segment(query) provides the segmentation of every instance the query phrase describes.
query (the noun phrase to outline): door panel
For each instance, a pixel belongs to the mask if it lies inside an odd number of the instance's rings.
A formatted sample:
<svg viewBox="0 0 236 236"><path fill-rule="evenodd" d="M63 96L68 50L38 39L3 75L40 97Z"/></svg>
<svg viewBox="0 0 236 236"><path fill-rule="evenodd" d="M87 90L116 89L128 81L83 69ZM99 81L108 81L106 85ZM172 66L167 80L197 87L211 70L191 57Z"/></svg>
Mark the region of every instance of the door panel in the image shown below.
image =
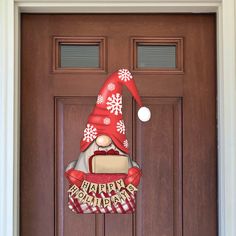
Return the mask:
<svg viewBox="0 0 236 236"><path fill-rule="evenodd" d="M55 127L55 169L56 173L55 178L55 184L56 188L55 192L56 196L56 229L57 235L70 235L75 232L79 231L83 235L92 235L96 233L97 227L106 232L106 235L110 235L109 232L113 235L122 233L122 235L130 235L132 232L132 215L130 214L121 217L114 215L105 216L105 217L83 214L85 215L76 215L68 209L67 198L67 191L69 187L68 181L64 177L65 167L72 161L71 157L74 157L75 161L78 157L80 148L79 144L83 130L86 124L87 118L96 102L96 97L56 97L55 102L55 120L56 118ZM124 112L124 116L126 127L127 138L131 140L132 126L132 99L125 97L123 98ZM112 223L105 224L108 229L102 227L105 223L104 221ZM120 227L121 225L125 225L128 227L123 227L124 233ZM130 148L132 151L132 146L130 143Z"/></svg>
<svg viewBox="0 0 236 236"><path fill-rule="evenodd" d="M179 236L183 235L200 236L217 236L217 187L216 124L216 89L215 14L100 14L67 15L59 14L22 14L21 108L20 213L20 231L23 236L33 236L106 235L154 235ZM78 157L80 141L87 118L95 103L97 94L108 75L119 68L127 68L131 70L144 104L151 109L152 117L148 123L141 123L137 118L137 107L128 91L124 88L124 116L130 148L130 154L141 166L143 173L137 200L137 210L135 214L119 215L75 215L67 208L67 182L64 177L64 171L67 164ZM58 72L55 68L55 41L57 37L65 38L72 37L92 40L93 37L103 40L103 66L101 70L70 70ZM180 40L182 49L178 51L178 60L183 62L178 71L140 71L133 65L135 56L133 40L143 40L148 43L155 37L160 40Z"/></svg>
<svg viewBox="0 0 236 236"><path fill-rule="evenodd" d="M144 104L150 108L152 112L152 118L150 122L144 124L140 122L136 122L136 154L138 163L142 166L143 178L140 188L141 190L138 196L137 225L137 235L173 235L173 231L177 235L181 235L182 215L182 142L181 138L182 122L182 110L181 99L173 98L144 98Z"/></svg>

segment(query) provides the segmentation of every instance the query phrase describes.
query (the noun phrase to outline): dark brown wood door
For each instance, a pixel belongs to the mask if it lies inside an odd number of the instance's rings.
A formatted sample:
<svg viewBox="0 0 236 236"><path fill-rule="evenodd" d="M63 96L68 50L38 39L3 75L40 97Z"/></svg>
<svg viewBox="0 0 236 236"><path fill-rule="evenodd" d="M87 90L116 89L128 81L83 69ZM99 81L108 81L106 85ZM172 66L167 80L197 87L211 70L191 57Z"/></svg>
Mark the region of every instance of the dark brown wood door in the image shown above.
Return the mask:
<svg viewBox="0 0 236 236"><path fill-rule="evenodd" d="M46 15L22 14L22 25L21 110L20 213L20 231L22 236L63 236L80 235L113 236L117 235L128 236L134 235L157 236L217 236L217 189L216 122L216 84L215 15L211 14L190 15L186 14L112 15ZM67 190L68 184L64 177L64 170L68 163L78 157L80 140L89 114L95 103L97 94L108 75L119 68L127 68L131 70L144 104L151 109L152 117L150 122L142 123L136 118L136 105L128 91L124 90L124 117L132 156L141 166L143 175L138 194L137 210L135 214L119 215L92 215L74 215L67 207ZM60 46L65 45L100 45L99 64L95 67L78 69L62 65ZM139 64L140 56L137 50L140 45L159 46L174 45L176 55L174 66L143 66Z"/></svg>

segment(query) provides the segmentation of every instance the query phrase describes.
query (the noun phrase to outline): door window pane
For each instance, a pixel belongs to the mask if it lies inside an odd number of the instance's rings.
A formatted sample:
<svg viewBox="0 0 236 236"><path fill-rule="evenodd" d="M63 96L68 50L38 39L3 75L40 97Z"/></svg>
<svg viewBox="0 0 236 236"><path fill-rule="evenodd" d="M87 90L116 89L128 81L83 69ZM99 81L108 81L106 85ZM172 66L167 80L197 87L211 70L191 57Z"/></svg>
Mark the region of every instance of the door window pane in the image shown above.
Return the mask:
<svg viewBox="0 0 236 236"><path fill-rule="evenodd" d="M99 68L99 45L71 45L61 44L60 47L60 67L63 68Z"/></svg>
<svg viewBox="0 0 236 236"><path fill-rule="evenodd" d="M137 45L137 67L140 68L176 68L176 46L174 45Z"/></svg>

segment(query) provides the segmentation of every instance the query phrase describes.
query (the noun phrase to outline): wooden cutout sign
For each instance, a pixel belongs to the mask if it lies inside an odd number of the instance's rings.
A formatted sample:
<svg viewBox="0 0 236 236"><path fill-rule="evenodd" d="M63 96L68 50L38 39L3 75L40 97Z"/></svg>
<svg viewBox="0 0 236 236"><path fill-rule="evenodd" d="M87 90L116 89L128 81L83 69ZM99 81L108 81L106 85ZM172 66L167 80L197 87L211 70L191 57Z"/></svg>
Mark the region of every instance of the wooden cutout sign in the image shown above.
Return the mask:
<svg viewBox="0 0 236 236"><path fill-rule="evenodd" d="M125 132L126 131L122 113L122 87L126 86L140 107L138 114L140 120L144 122L149 120L151 116L150 110L146 107L143 107L132 74L126 69L120 69L109 76L100 90L97 99L95 106L89 117L80 145L80 154L78 160L74 161L67 166L65 174L70 184L68 192L68 204L70 209L76 213L131 213L135 211L136 203L136 195L141 177L141 171L138 164L134 161L132 161L129 155L128 142Z"/></svg>

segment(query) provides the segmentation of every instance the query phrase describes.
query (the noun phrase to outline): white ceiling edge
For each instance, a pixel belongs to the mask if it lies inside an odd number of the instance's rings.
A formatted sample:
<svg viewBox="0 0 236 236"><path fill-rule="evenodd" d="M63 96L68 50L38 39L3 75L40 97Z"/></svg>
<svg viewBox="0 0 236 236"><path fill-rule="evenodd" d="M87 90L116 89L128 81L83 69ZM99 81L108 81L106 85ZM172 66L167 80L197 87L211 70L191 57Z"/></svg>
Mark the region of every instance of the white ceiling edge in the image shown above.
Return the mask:
<svg viewBox="0 0 236 236"><path fill-rule="evenodd" d="M141 0L66 0L68 1L62 0L14 0L14 2L29 3L57 3L57 4L61 2L62 3L66 3L64 2L71 3L112 3L110 4L119 3L141 3L145 2L146 4L153 3L159 3L170 4L179 3L177 4L184 3L190 3L188 4L197 3L207 3L205 4L214 3L222 3L222 0L145 0L147 1Z"/></svg>
<svg viewBox="0 0 236 236"><path fill-rule="evenodd" d="M151 0L147 1L143 0L96 0L77 0L71 1L59 0L50 0L52 1L44 0L39 1L33 0L15 0L15 5L19 8L21 12L34 13L158 13L156 12L165 13L201 13L216 12L221 3L221 0L200 0L196 1L192 0L185 0L179 1L175 0L169 1Z"/></svg>

